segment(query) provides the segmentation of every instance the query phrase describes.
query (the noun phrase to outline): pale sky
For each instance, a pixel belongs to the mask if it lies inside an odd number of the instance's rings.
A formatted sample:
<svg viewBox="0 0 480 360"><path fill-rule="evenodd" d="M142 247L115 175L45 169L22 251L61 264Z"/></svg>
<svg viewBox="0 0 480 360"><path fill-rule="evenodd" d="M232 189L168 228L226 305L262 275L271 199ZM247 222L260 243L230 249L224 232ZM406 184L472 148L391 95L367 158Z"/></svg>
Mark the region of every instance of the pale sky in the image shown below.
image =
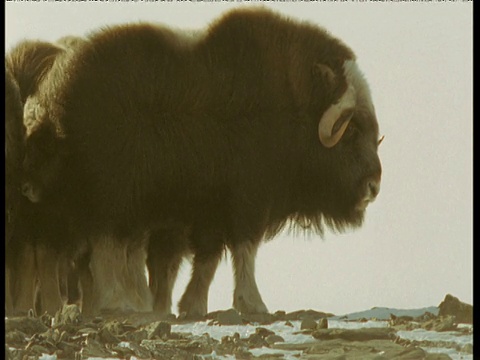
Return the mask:
<svg viewBox="0 0 480 360"><path fill-rule="evenodd" d="M379 149L383 170L381 191L378 198L367 210L365 225L360 229L343 234L326 233L324 238L283 234L261 246L257 259L257 280L263 299L271 312L282 310L314 309L339 315L380 306L408 309L437 305L450 293L471 304L473 300L473 2L322 2L268 2L263 5L300 20L306 20L324 27L348 44L357 54L358 62L370 85L381 132L386 137ZM23 38L55 41L64 35L82 35L103 25L145 20L161 23L183 29L200 29L227 10L239 6L258 6L259 2L137 2L6 2L6 50ZM219 267L209 295L209 311L230 308L232 303L233 281L230 259L225 259ZM190 266L185 262L174 291L174 304L178 301L188 281Z"/></svg>

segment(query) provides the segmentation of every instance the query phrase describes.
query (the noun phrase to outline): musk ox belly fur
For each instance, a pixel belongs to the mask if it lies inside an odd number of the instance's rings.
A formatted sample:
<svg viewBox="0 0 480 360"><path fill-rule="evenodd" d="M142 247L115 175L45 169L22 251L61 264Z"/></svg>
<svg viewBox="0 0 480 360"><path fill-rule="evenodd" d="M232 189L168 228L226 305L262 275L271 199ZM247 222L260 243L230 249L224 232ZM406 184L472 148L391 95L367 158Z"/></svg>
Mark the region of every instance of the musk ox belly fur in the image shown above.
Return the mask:
<svg viewBox="0 0 480 360"><path fill-rule="evenodd" d="M366 205L378 194L381 170L378 154L378 127L368 86L357 66L351 49L319 27L286 19L268 10L234 10L215 22L205 32L189 37L165 28L148 24L134 24L112 27L93 33L85 45L55 71L68 73L55 89L41 92L36 100L43 108L42 124L53 123L52 141L64 143L68 155L62 158L61 176L48 177L61 181L38 184L47 192L60 194L59 201L84 235L113 235L117 240L146 229L153 233L165 228L188 229L188 245L195 254L191 281L180 303L180 309L192 313L206 312L206 304L198 306L199 298L205 303L208 289L224 246L232 252L235 280L234 305L242 311L266 311L254 280L254 259L260 239L273 236L290 220L321 233L325 225L338 230L361 225ZM31 148L38 147L32 135Z"/></svg>

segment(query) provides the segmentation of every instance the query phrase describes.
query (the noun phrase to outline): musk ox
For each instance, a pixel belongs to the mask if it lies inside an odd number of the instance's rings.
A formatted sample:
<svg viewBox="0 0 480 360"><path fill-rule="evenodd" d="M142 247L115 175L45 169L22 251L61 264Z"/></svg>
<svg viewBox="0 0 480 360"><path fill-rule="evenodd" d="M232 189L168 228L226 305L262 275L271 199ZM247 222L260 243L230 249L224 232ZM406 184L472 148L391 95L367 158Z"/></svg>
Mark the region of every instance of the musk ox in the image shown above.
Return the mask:
<svg viewBox="0 0 480 360"><path fill-rule="evenodd" d="M75 238L70 236L68 219L53 202L46 201L31 203L21 193L31 196L32 189L27 185L21 186L21 164L24 159L26 131L35 133L34 137L41 139L43 131L36 131L27 105L24 122L23 106L29 97L34 97L41 82L45 81L46 76L55 61L62 63L62 58L85 40L81 38L69 36L58 40L55 44L41 41L22 41L6 55L6 105L6 161L9 165L6 172L7 183L6 190L6 248L7 252L6 273L7 315L22 314L33 308L39 313L46 311L52 314L65 302L80 304L84 313L89 314L94 313L96 295L93 290L93 280L90 272L89 263L92 252L105 252L110 249L103 249L100 241L96 242L96 247L93 251L84 239ZM61 155L63 148L52 143L41 148L42 152L29 152L37 164L41 164L44 157L52 158ZM57 175L56 162L49 162L50 169L43 169L44 174ZM42 87L55 86L56 77L49 77L48 82ZM124 267L127 274L130 270L128 262L114 265ZM137 265L132 273L140 273ZM135 259L134 265L142 262ZM139 297L134 292L132 297ZM130 250L130 255L136 253Z"/></svg>
<svg viewBox="0 0 480 360"><path fill-rule="evenodd" d="M23 122L23 106L29 94L34 94L41 80L48 71L57 55L63 52L62 48L53 44L39 41L26 41L21 43L8 53L5 60L6 70L6 155L6 217L6 294L10 300L6 310L8 315L27 312L29 309L56 311L62 302L62 296L57 268L61 264L55 261L57 251L53 252L45 246L44 240L52 241L55 245L63 243L64 227L55 223L59 220L42 210L44 204L34 205L24 199L21 193L21 166L25 149L25 128ZM15 108L15 114L9 109ZM16 90L16 96L11 95Z"/></svg>
<svg viewBox="0 0 480 360"><path fill-rule="evenodd" d="M179 304L179 311L193 317L207 313L208 290L225 247L231 252L235 284L233 306L244 313L268 312L255 282L255 256L262 239L272 238L289 221L322 234L325 226L340 231L361 226L367 205L378 195L382 167L377 154L379 131L368 85L357 65L353 51L341 41L315 25L295 21L263 9L243 9L230 12L193 37L156 25L141 23L108 27L92 33L85 44L61 64L55 64L49 74L57 79L54 85L40 90L27 106L34 108L35 129L29 137L25 165L31 201L47 198L57 203L68 216L79 238L105 239L119 247L146 232L150 234L148 263L157 311L167 311L179 260L187 247L194 253L192 277ZM37 153L54 144L66 150L43 160L43 167L32 160L29 152ZM108 270L97 261L90 264L95 279L104 279ZM54 177L48 172L48 164L59 164Z"/></svg>
<svg viewBox="0 0 480 360"><path fill-rule="evenodd" d="M6 74L5 120L6 202L5 236L6 256L6 315L23 314L32 309L39 313L46 311L54 314L70 294L71 301L79 297L73 277L69 287L67 278L71 273L71 263L66 255L72 253L73 247L66 241L68 233L65 220L58 212L50 212L46 202L39 204L33 204L22 195L22 163L24 158L26 129L23 122L23 108L28 96L33 96L57 57L61 56L66 51L63 38L56 44L40 41L22 41L9 51L5 58ZM74 46L72 38L67 47Z"/></svg>

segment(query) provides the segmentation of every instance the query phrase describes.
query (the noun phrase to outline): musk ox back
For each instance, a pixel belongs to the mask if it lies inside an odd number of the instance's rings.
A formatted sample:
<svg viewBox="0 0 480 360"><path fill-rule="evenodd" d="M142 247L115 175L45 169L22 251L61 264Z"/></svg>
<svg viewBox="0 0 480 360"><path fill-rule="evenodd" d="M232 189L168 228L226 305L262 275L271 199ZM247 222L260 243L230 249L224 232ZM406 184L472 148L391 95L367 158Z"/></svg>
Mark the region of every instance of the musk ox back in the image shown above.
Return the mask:
<svg viewBox="0 0 480 360"><path fill-rule="evenodd" d="M50 129L50 141L63 143L67 154L61 158L60 176L36 176L32 162L25 168L35 186L59 202L83 236L111 236L117 239L128 239L138 231L168 228L175 234L187 229L189 246L195 253L192 278L178 307L191 315L203 315L207 309L208 288L225 245L232 254L235 278L234 306L242 312L267 312L254 279L254 258L261 239L273 236L290 220L321 233L325 225L338 230L361 226L366 206L379 192L381 168L378 156L378 126L368 86L356 63L351 49L319 27L285 18L266 10L235 10L224 16L195 37L188 37L157 25L139 24L116 26L93 33L86 44L55 70L69 73L52 89L43 89L30 105L37 108L38 128ZM31 134L29 146L33 149L43 146ZM60 180L35 183L34 178ZM174 235L171 244L179 240Z"/></svg>

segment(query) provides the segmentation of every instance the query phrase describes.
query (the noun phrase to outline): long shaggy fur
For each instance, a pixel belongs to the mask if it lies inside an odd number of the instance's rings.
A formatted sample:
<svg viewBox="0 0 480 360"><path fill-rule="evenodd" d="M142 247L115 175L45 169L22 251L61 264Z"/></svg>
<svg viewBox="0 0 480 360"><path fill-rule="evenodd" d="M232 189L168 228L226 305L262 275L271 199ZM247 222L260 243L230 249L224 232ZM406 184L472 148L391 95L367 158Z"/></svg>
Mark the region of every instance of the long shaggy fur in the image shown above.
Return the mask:
<svg viewBox="0 0 480 360"><path fill-rule="evenodd" d="M147 229L154 232L173 224L172 229L188 229L188 245L195 255L193 277L180 304L180 310L189 311L199 285L195 278L208 290L213 275L197 274L194 269L214 269L226 245L238 257L233 264L245 264L245 274L253 272L253 257L261 240L273 236L289 221L322 233L325 225L336 230L361 226L364 213L356 207L364 195L367 184L372 178L379 180L381 171L377 150L378 127L368 89L362 76L355 73L355 83L363 89L357 92L357 108L349 127L340 142L332 148L325 148L319 141L317 127L323 113L342 96L352 79L344 64L356 60L352 50L339 40L316 26L287 19L266 10L236 10L217 20L203 33L190 37L163 27L149 24L132 24L106 28L93 33L77 51L60 63L55 63L34 103L41 108L38 125L29 140L29 148L38 150L44 143L36 140L35 133L46 128L45 144L60 143L65 150L60 159L59 176L39 176L34 170L34 161L26 168L30 177L70 218L81 237L112 236L117 239L129 239L135 232ZM318 63L328 67L332 75L327 79L315 70ZM253 308L264 309L257 290L251 297L260 299ZM173 236L170 243L173 247L179 237ZM60 180L51 182L40 181L45 178Z"/></svg>
<svg viewBox="0 0 480 360"><path fill-rule="evenodd" d="M67 276L70 266L69 258L78 244L71 244L68 240L69 235L66 220L61 214L55 211L49 211L48 202L40 204L32 204L23 196L21 187L23 178L22 167L26 150L25 138L26 130L23 120L23 107L28 97L37 93L39 85L50 70L56 58L66 51L61 47L51 43L39 41L23 41L8 52L5 59L6 73L5 123L6 199L6 235L5 239L6 251L6 270L7 280L6 293L10 303L7 307L7 315L25 313L31 309L35 309L37 313L48 311L53 315L67 298ZM56 152L49 152L49 156L56 156Z"/></svg>

